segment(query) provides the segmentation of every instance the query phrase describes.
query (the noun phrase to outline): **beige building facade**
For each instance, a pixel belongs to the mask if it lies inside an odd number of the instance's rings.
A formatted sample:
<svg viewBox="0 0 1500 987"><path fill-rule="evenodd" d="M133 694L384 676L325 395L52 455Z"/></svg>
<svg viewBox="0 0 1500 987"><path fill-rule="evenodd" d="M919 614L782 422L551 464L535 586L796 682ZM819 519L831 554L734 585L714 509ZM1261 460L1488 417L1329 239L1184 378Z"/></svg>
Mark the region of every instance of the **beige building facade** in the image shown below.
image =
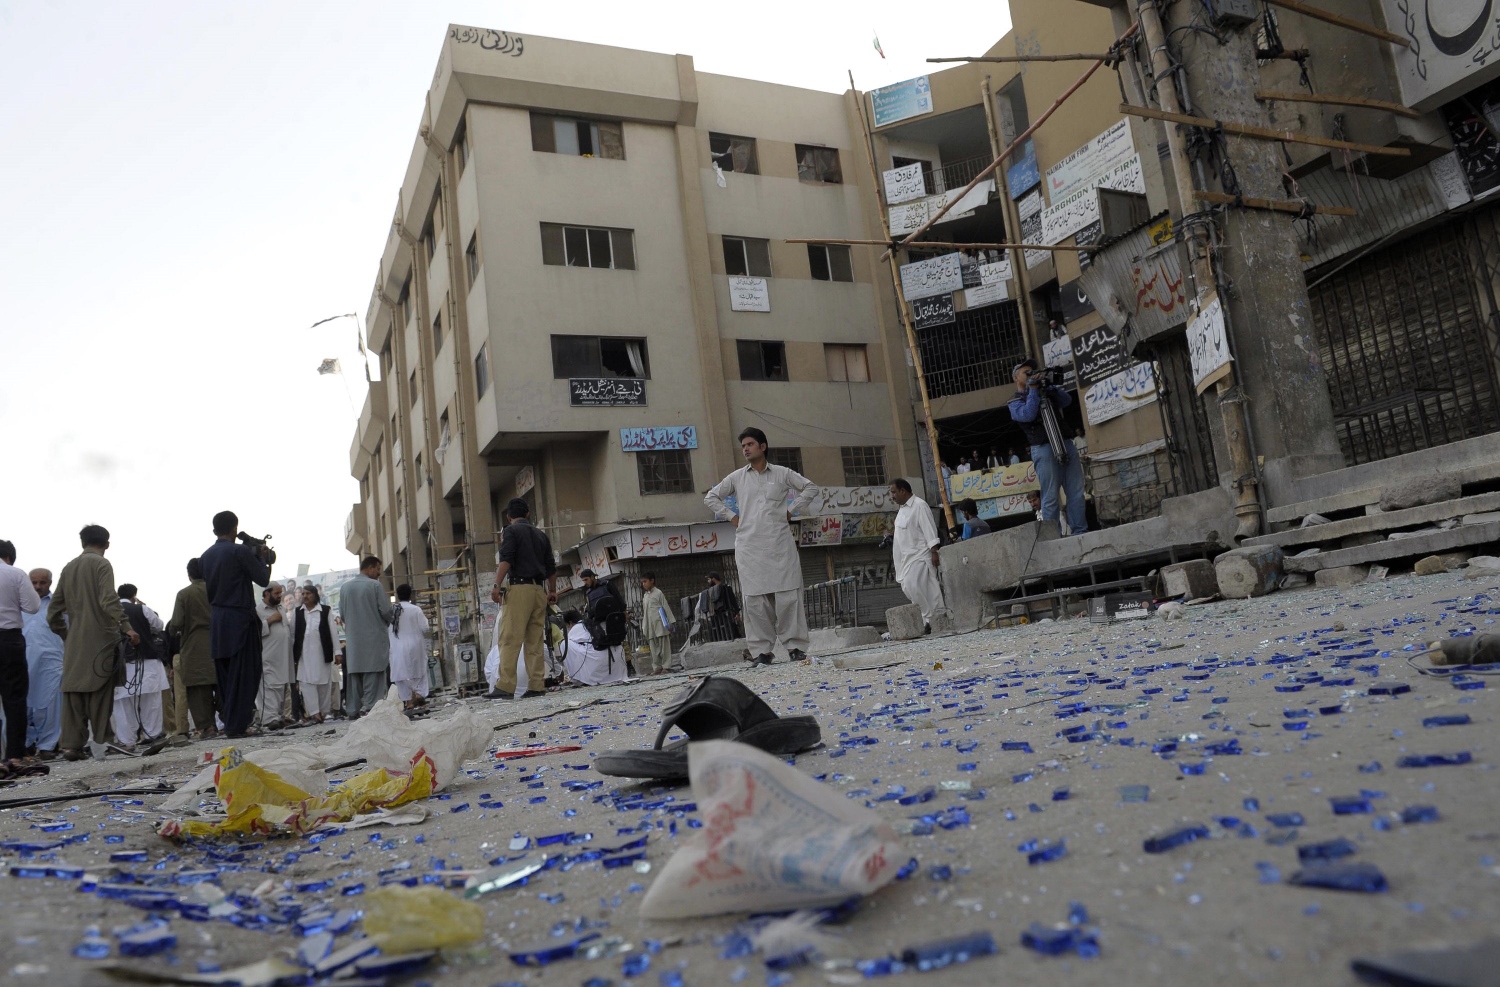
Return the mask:
<svg viewBox="0 0 1500 987"><path fill-rule="evenodd" d="M742 461L735 435L751 424L768 433L774 457L825 487L847 492L828 509L884 514L883 489L894 476L920 476L904 338L886 271L873 248L790 244L788 238L828 236L867 240L877 227L869 166L852 97L699 73L688 58L456 26L448 32L400 193L367 316L369 347L380 357L381 379L369 388L349 457L362 494L345 527L349 550L386 558L392 580L434 589L437 564L455 558L477 583L493 572L503 508L523 496L567 563L597 549L606 563L631 558L630 531L685 537L698 524L703 566L723 568L732 537L715 540L702 494ZM832 578L834 553L810 551L809 577ZM879 522L845 542L874 548Z"/></svg>

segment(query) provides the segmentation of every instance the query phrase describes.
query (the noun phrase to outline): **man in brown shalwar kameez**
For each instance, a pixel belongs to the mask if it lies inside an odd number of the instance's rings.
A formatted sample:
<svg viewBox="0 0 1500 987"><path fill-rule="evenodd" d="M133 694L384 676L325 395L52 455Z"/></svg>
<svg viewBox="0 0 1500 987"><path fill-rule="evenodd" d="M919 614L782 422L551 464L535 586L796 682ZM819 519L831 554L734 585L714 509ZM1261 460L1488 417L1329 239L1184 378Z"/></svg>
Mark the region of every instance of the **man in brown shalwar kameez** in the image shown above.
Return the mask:
<svg viewBox="0 0 1500 987"><path fill-rule="evenodd" d="M83 552L64 567L54 587L47 618L50 629L64 639L62 690L62 729L59 746L69 761L86 758L90 730L96 744L111 743L110 717L114 701L114 688L123 682L123 666L116 653L122 635L138 646L141 638L131 626L120 602L112 566L103 556L109 546L109 532L100 525L87 525L79 532Z"/></svg>

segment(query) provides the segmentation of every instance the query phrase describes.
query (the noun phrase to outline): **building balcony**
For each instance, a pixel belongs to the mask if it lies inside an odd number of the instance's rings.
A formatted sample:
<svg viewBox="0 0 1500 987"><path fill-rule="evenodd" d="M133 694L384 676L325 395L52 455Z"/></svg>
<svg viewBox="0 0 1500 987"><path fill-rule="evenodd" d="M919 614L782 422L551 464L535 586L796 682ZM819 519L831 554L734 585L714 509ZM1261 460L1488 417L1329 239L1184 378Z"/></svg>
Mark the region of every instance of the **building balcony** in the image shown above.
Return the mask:
<svg viewBox="0 0 1500 987"><path fill-rule="evenodd" d="M362 553L367 531L367 513L363 504L354 504L346 519L344 533L346 549L353 554L358 555Z"/></svg>

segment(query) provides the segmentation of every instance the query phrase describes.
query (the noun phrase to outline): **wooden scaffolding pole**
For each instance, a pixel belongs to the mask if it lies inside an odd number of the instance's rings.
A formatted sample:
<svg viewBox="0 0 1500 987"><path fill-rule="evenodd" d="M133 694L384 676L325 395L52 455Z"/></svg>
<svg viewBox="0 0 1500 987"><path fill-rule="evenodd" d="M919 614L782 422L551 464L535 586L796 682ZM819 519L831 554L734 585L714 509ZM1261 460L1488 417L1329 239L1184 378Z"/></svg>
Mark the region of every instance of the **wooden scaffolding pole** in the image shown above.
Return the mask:
<svg viewBox="0 0 1500 987"><path fill-rule="evenodd" d="M1082 61L1098 60L1106 61L1114 57L1110 54L1075 53L1056 55L980 56L970 57L932 57L925 60L929 63L971 62L985 63L1018 63L1041 62Z"/></svg>
<svg viewBox="0 0 1500 987"><path fill-rule="evenodd" d="M1306 213L1321 215L1343 216L1347 217L1357 215L1357 211L1353 208L1343 207L1314 205L1288 200L1277 200L1262 198L1235 196L1224 193L1198 190L1194 192L1195 200L1212 204L1240 206L1247 208L1280 212L1299 215Z"/></svg>
<svg viewBox="0 0 1500 987"><path fill-rule="evenodd" d="M1297 0L1265 0L1271 5L1359 33L1416 50L1415 44L1409 39L1370 24L1312 7Z"/></svg>
<svg viewBox="0 0 1500 987"><path fill-rule="evenodd" d="M971 250L1033 250L1071 252L1088 252L1100 249L1095 245L1051 245L1016 243L957 243L945 241L921 241L902 243L895 240L885 241L870 239L833 238L786 238L781 242L799 244L825 244L883 246L891 249L900 248Z"/></svg>
<svg viewBox="0 0 1500 987"><path fill-rule="evenodd" d="M1412 119L1419 119L1423 114L1397 103L1362 97L1307 93L1272 91L1258 91L1255 98L1260 101L1281 101L1350 106L1377 109Z"/></svg>
<svg viewBox="0 0 1500 987"><path fill-rule="evenodd" d="M938 443L938 432L932 414L931 403L919 347L909 305L904 294L894 251L888 248L883 255L889 267L893 288L907 339L908 351L917 380L931 457L947 528L951 530L957 526L949 491L942 475L942 463ZM850 88L855 97L864 136L864 147L881 228L888 244L891 240L891 233L881 190L879 174L875 163L871 128L865 114L864 99L856 87L851 70L849 76Z"/></svg>
<svg viewBox="0 0 1500 987"><path fill-rule="evenodd" d="M1009 155L1022 146L1028 138L1060 108L1062 104L1083 86L1108 59L1101 58L1094 61L1084 73L1066 90L1021 134L1013 141L955 197L918 229L901 240L901 247L908 246L939 221L955 203L993 173ZM1116 46L1131 38L1140 27L1133 22L1117 39Z"/></svg>
<svg viewBox="0 0 1500 987"><path fill-rule="evenodd" d="M1013 282L1016 287L1015 295L1023 320L1023 338L1027 343L1027 352L1042 356L1033 302L1030 292L1030 281L1023 247L1008 247ZM1022 237L1018 208L1009 181L1009 168L1002 166L996 170L997 185L1007 234L1012 238ZM1004 150L1003 138L1000 131L990 77L987 73L981 81L980 92L984 107L991 152L998 155Z"/></svg>
<svg viewBox="0 0 1500 987"><path fill-rule="evenodd" d="M1306 144L1360 153L1390 156L1410 156L1410 149L1403 147L1384 147L1303 135L1295 132L1214 120L1185 114L1120 103L1120 112L1142 117L1213 130L1221 129L1228 134L1270 141Z"/></svg>

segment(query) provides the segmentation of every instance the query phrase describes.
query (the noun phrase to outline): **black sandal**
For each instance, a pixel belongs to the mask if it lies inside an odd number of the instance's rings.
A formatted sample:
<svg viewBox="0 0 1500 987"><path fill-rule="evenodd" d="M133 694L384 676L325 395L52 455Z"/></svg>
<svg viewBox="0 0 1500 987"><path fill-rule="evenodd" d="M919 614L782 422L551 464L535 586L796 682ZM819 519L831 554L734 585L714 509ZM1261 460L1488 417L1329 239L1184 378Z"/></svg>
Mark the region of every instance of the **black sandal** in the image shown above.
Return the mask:
<svg viewBox="0 0 1500 987"><path fill-rule="evenodd" d="M611 751L596 758L594 766L600 773L612 776L664 780L688 778L688 745L693 741L728 740L741 742L778 756L792 755L820 745L822 732L815 718L807 715L779 717L761 698L737 680L709 675L693 685L667 708L652 751ZM687 736L662 746L674 726Z"/></svg>

